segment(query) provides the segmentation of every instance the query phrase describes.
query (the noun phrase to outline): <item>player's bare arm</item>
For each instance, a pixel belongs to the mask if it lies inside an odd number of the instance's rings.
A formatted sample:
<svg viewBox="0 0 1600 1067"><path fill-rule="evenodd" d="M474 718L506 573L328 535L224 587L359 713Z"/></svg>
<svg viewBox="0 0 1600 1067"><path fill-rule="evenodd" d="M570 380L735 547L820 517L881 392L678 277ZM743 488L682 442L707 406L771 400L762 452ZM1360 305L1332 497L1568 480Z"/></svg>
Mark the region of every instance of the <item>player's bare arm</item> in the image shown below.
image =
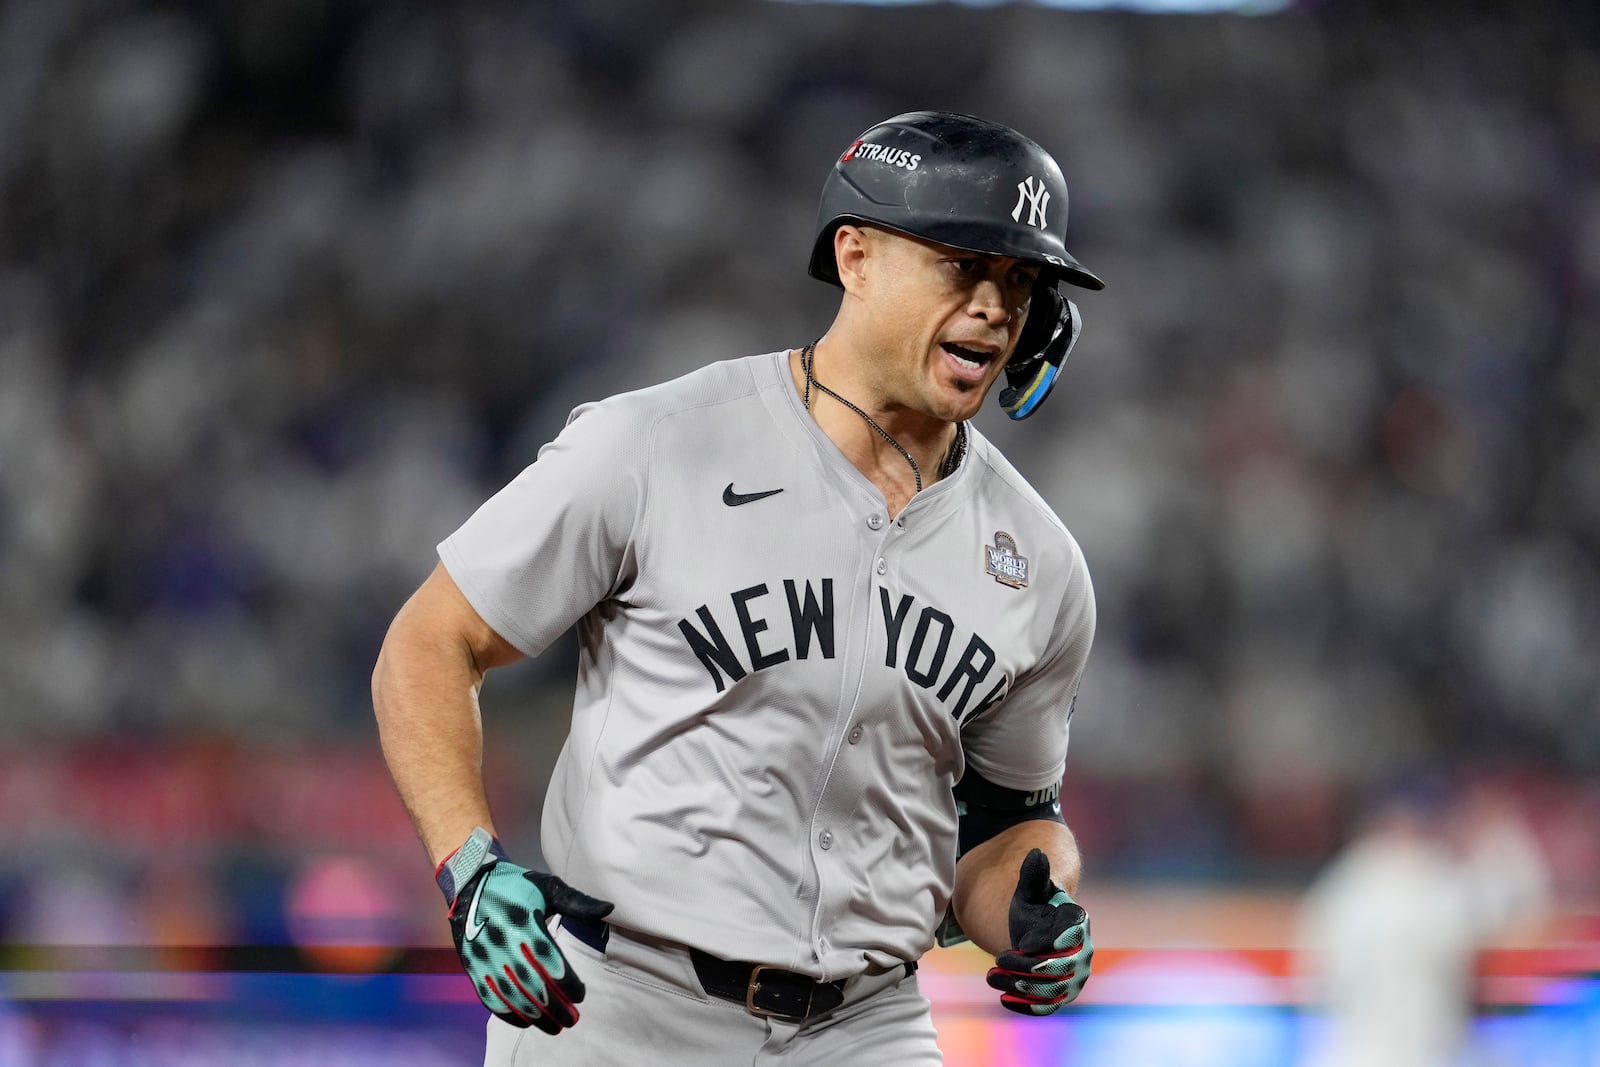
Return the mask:
<svg viewBox="0 0 1600 1067"><path fill-rule="evenodd" d="M1008 912L1017 886L1019 866L1033 848L1042 849L1049 858L1051 877L1070 894L1075 894L1081 874L1081 859L1074 835L1064 823L1047 820L1032 820L1013 827L971 849L958 861L953 896L954 913L964 932L977 945L996 957L1013 947L1008 932Z"/></svg>
<svg viewBox="0 0 1600 1067"><path fill-rule="evenodd" d="M438 863L480 826L493 833L482 777L482 739L478 694L486 671L521 659L521 653L484 622L440 564L399 611L387 634L373 674L372 693L383 753L400 795L434 864Z"/></svg>
<svg viewBox="0 0 1600 1067"><path fill-rule="evenodd" d="M523 657L481 618L441 563L399 612L386 637L373 677L373 697L384 754L400 795L436 868L435 876L446 900L454 943L463 966L485 1008L515 1028L535 1027L553 1035L576 1024L587 989L554 942L547 920L563 913L598 920L612 911L612 904L585 894L551 874L529 870L513 862L495 837L482 777L482 735L477 695L487 671Z"/></svg>

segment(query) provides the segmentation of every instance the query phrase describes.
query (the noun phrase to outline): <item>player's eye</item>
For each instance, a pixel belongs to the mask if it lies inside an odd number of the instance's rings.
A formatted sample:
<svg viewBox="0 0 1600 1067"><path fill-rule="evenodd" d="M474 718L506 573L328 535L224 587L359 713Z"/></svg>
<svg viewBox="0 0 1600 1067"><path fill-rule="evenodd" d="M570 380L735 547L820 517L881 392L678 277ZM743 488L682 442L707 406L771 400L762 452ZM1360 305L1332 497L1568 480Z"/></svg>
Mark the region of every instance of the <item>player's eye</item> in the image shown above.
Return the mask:
<svg viewBox="0 0 1600 1067"><path fill-rule="evenodd" d="M1021 268L1016 268L1011 271L1008 278L1010 284L1019 288L1030 288L1038 281L1038 273Z"/></svg>

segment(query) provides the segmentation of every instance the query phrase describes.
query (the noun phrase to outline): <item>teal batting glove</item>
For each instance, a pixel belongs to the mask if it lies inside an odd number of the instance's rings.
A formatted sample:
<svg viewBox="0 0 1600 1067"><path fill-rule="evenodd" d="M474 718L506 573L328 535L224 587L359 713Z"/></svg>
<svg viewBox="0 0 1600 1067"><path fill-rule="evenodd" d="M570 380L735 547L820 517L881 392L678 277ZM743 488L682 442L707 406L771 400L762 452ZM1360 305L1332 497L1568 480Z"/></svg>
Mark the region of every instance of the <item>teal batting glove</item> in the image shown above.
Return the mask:
<svg viewBox="0 0 1600 1067"><path fill-rule="evenodd" d="M509 861L497 841L480 827L440 865L436 878L450 906L449 918L455 946L465 971L486 1008L500 1019L520 1028L536 1027L552 1035L577 1023L585 988L554 941L545 923L549 915L564 914L599 920L610 913L614 905L579 892L554 875L530 871Z"/></svg>
<svg viewBox="0 0 1600 1067"><path fill-rule="evenodd" d="M1023 861L1008 916L1012 950L998 956L986 979L989 986L1002 991L1000 1001L1006 1009L1025 1015L1048 1016L1078 996L1090 974L1093 950L1087 914L1063 888L1051 881L1049 858L1041 849L1033 849Z"/></svg>

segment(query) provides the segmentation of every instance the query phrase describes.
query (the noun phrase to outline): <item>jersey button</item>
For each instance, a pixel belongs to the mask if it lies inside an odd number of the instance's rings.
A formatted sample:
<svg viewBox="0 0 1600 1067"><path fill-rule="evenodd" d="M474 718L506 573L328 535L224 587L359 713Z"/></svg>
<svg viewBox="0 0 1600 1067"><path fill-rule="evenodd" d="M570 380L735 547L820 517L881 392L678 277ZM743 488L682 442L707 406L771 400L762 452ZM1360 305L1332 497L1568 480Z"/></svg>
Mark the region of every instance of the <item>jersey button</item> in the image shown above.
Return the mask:
<svg viewBox="0 0 1600 1067"><path fill-rule="evenodd" d="M867 518L866 522L869 528L875 531L881 529L884 524L884 516L877 514L872 514Z"/></svg>
<svg viewBox="0 0 1600 1067"><path fill-rule="evenodd" d="M886 573L887 568L886 561L881 558L877 560L876 569L877 574L882 575Z"/></svg>
<svg viewBox="0 0 1600 1067"><path fill-rule="evenodd" d="M847 739L849 744L854 745L859 742L863 734L863 730L861 726L857 725L850 732Z"/></svg>
<svg viewBox="0 0 1600 1067"><path fill-rule="evenodd" d="M820 846L823 850L827 850L831 849L833 842L833 836L830 830L824 830L819 837L819 842Z"/></svg>

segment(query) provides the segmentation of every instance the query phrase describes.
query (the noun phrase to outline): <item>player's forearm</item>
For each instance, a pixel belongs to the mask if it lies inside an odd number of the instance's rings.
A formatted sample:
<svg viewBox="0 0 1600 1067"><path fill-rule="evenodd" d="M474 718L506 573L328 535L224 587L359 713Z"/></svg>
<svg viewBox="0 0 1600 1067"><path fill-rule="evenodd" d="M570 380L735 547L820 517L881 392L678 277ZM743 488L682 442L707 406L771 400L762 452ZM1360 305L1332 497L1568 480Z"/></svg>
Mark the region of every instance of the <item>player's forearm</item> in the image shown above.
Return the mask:
<svg viewBox="0 0 1600 1067"><path fill-rule="evenodd" d="M1081 872L1081 860L1074 836L1066 825L1052 820L1035 820L1019 824L975 847L958 861L954 893L955 916L969 939L994 956L1011 949L1007 918L1022 861L1032 848L1041 848L1049 855L1052 879L1075 895Z"/></svg>
<svg viewBox="0 0 1600 1067"><path fill-rule="evenodd" d="M481 826L493 832L482 776L482 737L477 695L482 678L464 644L410 625L403 611L387 636L373 674L372 693L383 753L401 798L434 865L468 838L474 827Z"/></svg>

